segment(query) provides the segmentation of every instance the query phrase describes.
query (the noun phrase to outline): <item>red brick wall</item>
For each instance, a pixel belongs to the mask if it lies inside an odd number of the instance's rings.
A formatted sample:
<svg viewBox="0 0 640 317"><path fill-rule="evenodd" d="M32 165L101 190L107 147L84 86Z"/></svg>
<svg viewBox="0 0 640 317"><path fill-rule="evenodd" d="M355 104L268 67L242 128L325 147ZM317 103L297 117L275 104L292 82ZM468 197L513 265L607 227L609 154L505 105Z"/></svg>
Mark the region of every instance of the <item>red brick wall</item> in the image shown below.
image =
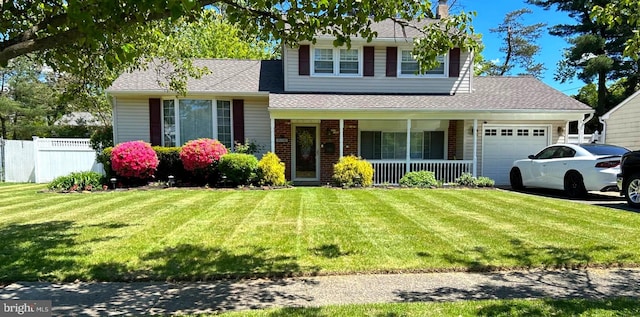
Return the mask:
<svg viewBox="0 0 640 317"><path fill-rule="evenodd" d="M345 128L344 135L344 155L358 155L358 120L344 120L344 127Z"/></svg>
<svg viewBox="0 0 640 317"><path fill-rule="evenodd" d="M455 120L450 120L449 122L448 133L448 151L447 156L449 160L453 160L456 155L457 143L457 123L459 123Z"/></svg>
<svg viewBox="0 0 640 317"><path fill-rule="evenodd" d="M340 139L339 120L322 120L320 127L320 136L321 144L332 143L334 144L335 149L334 153L326 153L324 148L321 149L320 166L320 179L322 184L330 183L332 181L333 169L333 165L338 162L340 153ZM358 120L344 120L344 135L343 140L344 144L343 153L345 155L358 155ZM330 135L327 132L328 130L337 132Z"/></svg>
<svg viewBox="0 0 640 317"><path fill-rule="evenodd" d="M318 132L320 135L320 140L322 147L320 151L320 180L322 184L330 183L333 175L333 166L339 159L339 120L321 120L320 129ZM334 147L334 152L328 154L326 144L328 143L333 143Z"/></svg>
<svg viewBox="0 0 640 317"><path fill-rule="evenodd" d="M285 163L285 176L287 180L291 180L291 176L292 144L292 139L291 135L292 131L291 126L291 120L286 120L276 119L275 122L275 139L276 137L275 149L276 153L281 160L281 161ZM286 138L287 142L282 143L276 141L282 138Z"/></svg>

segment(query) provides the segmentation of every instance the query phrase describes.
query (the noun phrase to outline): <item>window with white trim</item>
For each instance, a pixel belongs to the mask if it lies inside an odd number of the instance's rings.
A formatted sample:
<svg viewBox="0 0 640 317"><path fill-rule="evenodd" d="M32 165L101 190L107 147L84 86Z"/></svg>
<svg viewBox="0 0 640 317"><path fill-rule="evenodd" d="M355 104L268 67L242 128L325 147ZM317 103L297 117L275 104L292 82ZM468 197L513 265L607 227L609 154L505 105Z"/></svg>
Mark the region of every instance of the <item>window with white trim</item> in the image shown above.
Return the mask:
<svg viewBox="0 0 640 317"><path fill-rule="evenodd" d="M180 146L188 141L200 138L215 138L229 148L232 144L232 133L231 108L230 101L226 100L219 100L215 101L204 99L167 99L162 101L163 135L163 146ZM216 103L216 107L212 106Z"/></svg>
<svg viewBox="0 0 640 317"><path fill-rule="evenodd" d="M419 74L419 66L418 62L414 59L413 55L412 50L401 50L399 57L399 63L400 67L398 69L400 77L413 77L417 76L422 77L442 77L446 75L446 59L444 55L437 56L437 60L440 65L432 69L428 70L423 74Z"/></svg>
<svg viewBox="0 0 640 317"><path fill-rule="evenodd" d="M328 49L314 48L314 73L319 74L333 74L334 72L333 53L333 49Z"/></svg>
<svg viewBox="0 0 640 317"><path fill-rule="evenodd" d="M375 159L402 160L406 159L407 142L407 136L406 132L361 131L360 146L360 155L366 159ZM410 159L444 159L444 152L445 144L444 131L424 131L422 132L411 132L410 149Z"/></svg>
<svg viewBox="0 0 640 317"><path fill-rule="evenodd" d="M362 60L361 49L352 47L351 49L339 48L314 48L312 52L313 56L313 75L355 76L360 76L362 73Z"/></svg>
<svg viewBox="0 0 640 317"><path fill-rule="evenodd" d="M217 100L217 118L218 136L218 140L223 144L229 149L233 148L232 147L232 132L231 125L232 127L231 118L231 102L227 100Z"/></svg>

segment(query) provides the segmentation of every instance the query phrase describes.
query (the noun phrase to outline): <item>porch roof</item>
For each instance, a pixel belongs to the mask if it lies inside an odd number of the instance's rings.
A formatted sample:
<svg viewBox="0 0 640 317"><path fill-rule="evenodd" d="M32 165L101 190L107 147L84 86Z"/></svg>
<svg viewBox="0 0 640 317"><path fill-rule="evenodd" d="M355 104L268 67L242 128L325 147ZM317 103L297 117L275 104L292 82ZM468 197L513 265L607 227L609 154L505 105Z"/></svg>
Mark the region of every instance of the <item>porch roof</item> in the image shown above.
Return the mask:
<svg viewBox="0 0 640 317"><path fill-rule="evenodd" d="M571 112L592 113L593 109L532 77L475 77L474 82L474 92L451 95L433 95L365 94L307 93L270 93L269 98L269 109L274 110L325 110L336 111L371 110L443 111L452 112L460 111L525 112L538 112L542 111L559 112Z"/></svg>

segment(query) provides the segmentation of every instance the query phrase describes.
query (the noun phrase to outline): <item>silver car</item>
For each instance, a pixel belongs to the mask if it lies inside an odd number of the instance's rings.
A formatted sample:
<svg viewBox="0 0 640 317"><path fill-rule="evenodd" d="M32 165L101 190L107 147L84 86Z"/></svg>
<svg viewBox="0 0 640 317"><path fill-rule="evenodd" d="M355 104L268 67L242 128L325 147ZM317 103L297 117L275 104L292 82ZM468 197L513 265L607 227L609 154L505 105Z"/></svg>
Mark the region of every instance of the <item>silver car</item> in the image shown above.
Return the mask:
<svg viewBox="0 0 640 317"><path fill-rule="evenodd" d="M517 189L528 187L546 188L564 190L567 196L572 197L586 196L587 191L617 191L617 176L620 172L620 157L629 150L625 148L611 145L590 143L591 144L554 144L543 149L535 155L531 155L526 159L515 161L510 172L510 181L512 188Z"/></svg>

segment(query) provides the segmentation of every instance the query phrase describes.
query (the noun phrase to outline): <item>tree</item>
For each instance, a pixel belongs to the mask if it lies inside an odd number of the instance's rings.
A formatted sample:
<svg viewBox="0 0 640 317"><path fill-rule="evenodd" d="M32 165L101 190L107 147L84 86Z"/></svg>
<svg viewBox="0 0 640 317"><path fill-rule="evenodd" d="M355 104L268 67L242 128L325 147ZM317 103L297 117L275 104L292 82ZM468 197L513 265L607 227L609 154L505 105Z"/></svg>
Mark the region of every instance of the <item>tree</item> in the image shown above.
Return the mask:
<svg viewBox="0 0 640 317"><path fill-rule="evenodd" d="M598 5L594 6L592 12L592 17L596 18L599 22L609 26L609 27L620 26L628 26L634 30L633 36L626 41L625 45L624 54L634 60L639 60L640 42L640 11L637 9L640 8L640 0L613 0L608 2L606 6Z"/></svg>
<svg viewBox="0 0 640 317"><path fill-rule="evenodd" d="M126 68L135 65L143 49L156 45L153 41L161 35L154 31L154 23L162 20L175 21L180 18L195 19L206 7L222 13L230 23L242 26L243 30L257 38L294 45L303 40L312 41L317 34L329 34L336 37L335 45L350 44L350 37L358 35L370 40L376 35L370 28L371 23L390 18L406 27L412 27L400 21L426 17L431 11L431 1L390 0L386 1L366 0L359 1L345 0L307 0L278 2L255 0L236 1L232 0L139 0L134 3L127 0L40 0L25 2L2 0L1 4L3 18L0 23L0 65L7 65L8 61L16 57L37 52L39 57L55 70L87 77L95 64L103 64L110 68ZM472 50L477 49L477 42L472 35L471 15L462 12L419 29L427 36L416 45L417 58L426 69L437 65L437 56L456 46Z"/></svg>
<svg viewBox="0 0 640 317"><path fill-rule="evenodd" d="M556 79L564 82L571 79L575 76L587 83L596 82L598 95L598 103L595 108L597 115L603 115L612 105L607 103L607 81L627 78L624 82L626 95L630 95L637 89L640 78L639 63L623 56L624 44L627 40L633 37L633 29L627 25L621 25L610 26L598 23L590 14L596 6L605 7L610 0L526 0L530 3L549 9L554 6L559 11L566 11L570 17L575 18L577 23L572 25L566 24L553 26L550 30L550 34L570 38L569 42L572 46L564 53L564 58L559 64Z"/></svg>
<svg viewBox="0 0 640 317"><path fill-rule="evenodd" d="M42 66L35 63L27 57L22 57L13 60L7 68L1 68L3 89L0 95L0 125L2 138L23 139L30 139L32 135L43 135L66 110L65 105L57 102L59 94L55 86L55 76L43 70Z"/></svg>
<svg viewBox="0 0 640 317"><path fill-rule="evenodd" d="M502 24L495 28L490 29L491 33L496 33L501 35L503 39L503 45L499 50L505 54L501 65L491 61L485 61L480 63L480 73L487 75L502 76L510 74L515 67L522 69L522 72L518 75L531 75L540 78L545 69L543 64L535 61L535 57L540 51L540 46L535 43L541 35L542 29L546 24L540 23L529 25L522 24L522 19L523 15L532 13L531 9L521 9L507 13Z"/></svg>

